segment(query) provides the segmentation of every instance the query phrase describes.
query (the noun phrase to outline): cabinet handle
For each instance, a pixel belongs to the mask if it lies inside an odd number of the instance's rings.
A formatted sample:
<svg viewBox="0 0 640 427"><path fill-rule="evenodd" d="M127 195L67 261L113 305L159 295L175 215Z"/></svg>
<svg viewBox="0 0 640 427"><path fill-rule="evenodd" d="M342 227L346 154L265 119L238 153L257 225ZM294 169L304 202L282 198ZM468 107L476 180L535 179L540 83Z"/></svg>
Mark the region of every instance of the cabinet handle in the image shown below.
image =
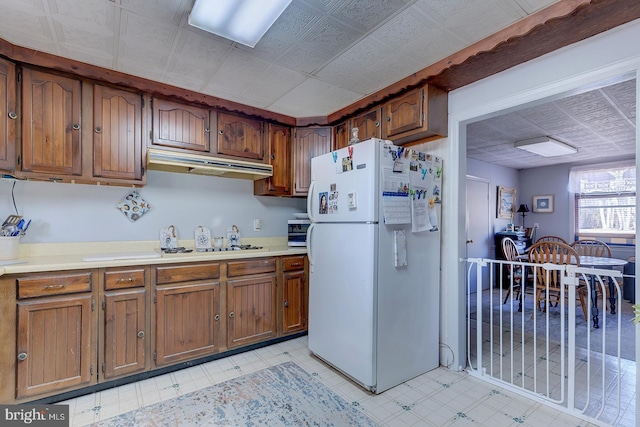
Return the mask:
<svg viewBox="0 0 640 427"><path fill-rule="evenodd" d="M9 118L14 120L17 119L17 115L16 113L12 111L13 112L9 112L8 115Z"/></svg>
<svg viewBox="0 0 640 427"><path fill-rule="evenodd" d="M218 314L217 313L214 317L214 320L217 321L220 319L220 315Z"/></svg>
<svg viewBox="0 0 640 427"><path fill-rule="evenodd" d="M219 130L218 134L219 133L221 135L225 134L224 133L224 131L223 130Z"/></svg>
<svg viewBox="0 0 640 427"><path fill-rule="evenodd" d="M44 286L45 291L46 290L61 289L66 287L66 284L60 284L56 285L48 285Z"/></svg>
<svg viewBox="0 0 640 427"><path fill-rule="evenodd" d="M137 334L138 338L144 338L145 334L144 331L139 331Z"/></svg>
<svg viewBox="0 0 640 427"><path fill-rule="evenodd" d="M128 282L132 283L134 279L130 277L131 278L126 278L126 279L124 278L118 279L118 283Z"/></svg>
<svg viewBox="0 0 640 427"><path fill-rule="evenodd" d="M210 133L210 129L209 127L205 127L204 129L205 133Z"/></svg>
<svg viewBox="0 0 640 427"><path fill-rule="evenodd" d="M100 127L96 127L95 130L96 133L101 133L101 129L102 130Z"/></svg>
<svg viewBox="0 0 640 427"><path fill-rule="evenodd" d="M270 156L271 160L275 160L275 156L273 154Z"/></svg>
<svg viewBox="0 0 640 427"><path fill-rule="evenodd" d="M389 118L388 116L386 119L387 122L390 122L391 120L390 116Z"/></svg>
<svg viewBox="0 0 640 427"><path fill-rule="evenodd" d="M18 356L17 357L19 361L23 361L27 359L27 353L23 353L25 352L18 354Z"/></svg>
<svg viewBox="0 0 640 427"><path fill-rule="evenodd" d="M378 121L375 122L375 127L379 127L380 126L380 122Z"/></svg>
<svg viewBox="0 0 640 427"><path fill-rule="evenodd" d="M78 124L73 124L72 126L73 130L78 130L80 129L80 125Z"/></svg>
<svg viewBox="0 0 640 427"><path fill-rule="evenodd" d="M234 312L230 312L229 314L229 318L233 318L234 316Z"/></svg>
<svg viewBox="0 0 640 427"><path fill-rule="evenodd" d="M290 265L293 267L299 267L303 265L300 263L291 263Z"/></svg>
<svg viewBox="0 0 640 427"><path fill-rule="evenodd" d="M284 307L288 307L289 305L288 301L285 301L284 303Z"/></svg>

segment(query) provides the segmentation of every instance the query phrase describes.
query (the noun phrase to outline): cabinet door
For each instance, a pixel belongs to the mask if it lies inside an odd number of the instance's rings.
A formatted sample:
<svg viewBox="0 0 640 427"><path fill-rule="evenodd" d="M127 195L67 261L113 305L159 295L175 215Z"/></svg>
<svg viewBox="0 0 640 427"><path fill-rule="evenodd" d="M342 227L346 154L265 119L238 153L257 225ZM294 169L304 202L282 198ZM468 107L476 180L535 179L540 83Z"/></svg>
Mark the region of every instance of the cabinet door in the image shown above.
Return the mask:
<svg viewBox="0 0 640 427"><path fill-rule="evenodd" d="M227 343L229 347L237 347L261 341L276 336L276 275L265 275L242 279L227 281L227 294L228 328Z"/></svg>
<svg viewBox="0 0 640 427"><path fill-rule="evenodd" d="M339 124L334 127L334 145L333 150L337 150L344 147L348 146L350 137L349 134L349 122L344 122Z"/></svg>
<svg viewBox="0 0 640 427"><path fill-rule="evenodd" d="M382 138L381 115L381 109L376 109L355 117L350 120L350 129L358 128L358 140L363 141L372 138Z"/></svg>
<svg viewBox="0 0 640 427"><path fill-rule="evenodd" d="M0 59L0 169L11 171L15 169L16 130L17 128L16 91L16 71L13 63Z"/></svg>
<svg viewBox="0 0 640 427"><path fill-rule="evenodd" d="M282 305L282 333L287 334L304 330L306 329L306 314L305 291L305 271L296 271L294 272L285 272L283 275L283 283L282 290L283 294Z"/></svg>
<svg viewBox="0 0 640 427"><path fill-rule="evenodd" d="M386 118L385 129L385 137L390 138L403 133L422 128L424 120L423 101L424 93L423 89L419 89L410 92L391 101L385 105L385 114Z"/></svg>
<svg viewBox="0 0 640 427"><path fill-rule="evenodd" d="M210 148L210 116L211 114L209 109L192 105L183 104L161 99L153 98L153 139L152 144L155 145L179 148L202 152L209 152Z"/></svg>
<svg viewBox="0 0 640 427"><path fill-rule="evenodd" d="M57 175L82 175L81 133L80 129L81 107L81 81L24 68L22 72L22 171Z"/></svg>
<svg viewBox="0 0 640 427"><path fill-rule="evenodd" d="M283 126L268 123L267 130L268 163L273 166L273 176L262 180L256 180L254 183L254 195L266 195L285 196L290 195L291 187L291 165L290 161L291 157L291 147L290 128Z"/></svg>
<svg viewBox="0 0 640 427"><path fill-rule="evenodd" d="M263 160L264 156L263 125L262 121L225 113L218 113L218 136L217 153L237 157L259 160Z"/></svg>
<svg viewBox="0 0 640 427"><path fill-rule="evenodd" d="M104 359L102 367L105 379L133 373L145 370L145 354L147 329L145 321L146 317L146 292L144 288L122 291L106 292L104 296Z"/></svg>
<svg viewBox="0 0 640 427"><path fill-rule="evenodd" d="M319 127L317 128L302 128L296 129L295 133L293 153L294 153L293 167L294 171L294 185L293 196L306 196L309 189L311 178L311 158L331 151L331 141L332 129L329 127Z"/></svg>
<svg viewBox="0 0 640 427"><path fill-rule="evenodd" d="M140 94L98 85L94 86L94 94L93 175L99 177L139 181L142 179L142 98Z"/></svg>
<svg viewBox="0 0 640 427"><path fill-rule="evenodd" d="M17 375L16 398L23 398L54 391L61 392L67 388L90 384L92 377L92 353L91 342L92 330L91 295L37 299L18 302Z"/></svg>
<svg viewBox="0 0 640 427"><path fill-rule="evenodd" d="M163 286L156 288L156 365L165 365L215 353L219 348L219 321L220 317L219 282L187 285Z"/></svg>

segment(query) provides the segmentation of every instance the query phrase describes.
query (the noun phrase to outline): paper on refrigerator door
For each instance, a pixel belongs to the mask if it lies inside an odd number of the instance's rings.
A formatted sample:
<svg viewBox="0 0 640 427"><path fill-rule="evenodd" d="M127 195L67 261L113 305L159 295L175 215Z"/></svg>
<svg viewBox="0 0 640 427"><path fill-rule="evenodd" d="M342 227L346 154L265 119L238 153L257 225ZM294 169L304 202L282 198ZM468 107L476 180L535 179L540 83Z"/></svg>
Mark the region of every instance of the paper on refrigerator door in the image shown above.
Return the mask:
<svg viewBox="0 0 640 427"><path fill-rule="evenodd" d="M394 168L388 167L382 167L383 178L382 199L385 224L407 224L411 223L411 210L409 194L409 175L407 171L394 171Z"/></svg>

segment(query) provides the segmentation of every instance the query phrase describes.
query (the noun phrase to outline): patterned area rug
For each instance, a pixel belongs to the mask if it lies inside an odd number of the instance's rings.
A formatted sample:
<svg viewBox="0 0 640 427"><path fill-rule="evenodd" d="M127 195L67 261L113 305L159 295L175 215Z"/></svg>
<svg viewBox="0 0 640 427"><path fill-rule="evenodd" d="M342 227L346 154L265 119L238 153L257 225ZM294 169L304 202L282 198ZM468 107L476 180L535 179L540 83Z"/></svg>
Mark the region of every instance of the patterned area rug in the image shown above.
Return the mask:
<svg viewBox="0 0 640 427"><path fill-rule="evenodd" d="M147 426L320 426L376 426L378 425L293 362L288 362L272 367L159 403L148 406L93 424L100 427Z"/></svg>

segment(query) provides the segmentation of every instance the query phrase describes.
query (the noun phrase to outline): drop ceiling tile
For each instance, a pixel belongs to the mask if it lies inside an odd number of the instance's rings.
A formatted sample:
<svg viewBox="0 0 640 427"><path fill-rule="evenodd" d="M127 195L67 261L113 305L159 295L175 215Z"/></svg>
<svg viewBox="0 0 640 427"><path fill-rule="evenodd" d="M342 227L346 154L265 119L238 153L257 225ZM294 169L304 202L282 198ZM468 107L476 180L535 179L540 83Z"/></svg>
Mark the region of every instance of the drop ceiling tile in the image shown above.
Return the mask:
<svg viewBox="0 0 640 427"><path fill-rule="evenodd" d="M170 80L175 81L177 86L202 90L206 86L233 49L230 45L208 37L197 31L180 30L177 36L177 40L174 51L165 71L165 77Z"/></svg>
<svg viewBox="0 0 640 427"><path fill-rule="evenodd" d="M515 2L525 10L529 14L535 13L537 11L547 7L556 2L556 0L515 0Z"/></svg>
<svg viewBox="0 0 640 427"><path fill-rule="evenodd" d="M468 0L418 0L415 4L437 22L440 22L452 31L457 33L469 43L474 43L508 26L526 16L525 12L519 7L513 3L500 0L486 0L482 1Z"/></svg>
<svg viewBox="0 0 640 427"><path fill-rule="evenodd" d="M349 0L343 2L331 15L336 18L358 27L360 31L365 32L373 29L392 16L405 8L409 1L403 0Z"/></svg>
<svg viewBox="0 0 640 427"><path fill-rule="evenodd" d="M292 47L287 53L278 60L278 64L299 72L310 74L327 63L333 58L333 54L330 52L320 52L306 49L299 47Z"/></svg>
<svg viewBox="0 0 640 427"><path fill-rule="evenodd" d="M122 8L140 15L146 16L162 22L171 23L177 25L181 23L183 17L188 16L194 0L119 0L120 4Z"/></svg>
<svg viewBox="0 0 640 427"><path fill-rule="evenodd" d="M347 105L352 103L361 98L361 95L344 89L340 87L323 82L316 79L307 79L272 105L272 109L282 114L286 114L296 117L308 117L328 115L334 111L335 105Z"/></svg>
<svg viewBox="0 0 640 427"><path fill-rule="evenodd" d="M125 67L129 70L141 70L148 69L150 73L156 76L162 73L173 48L178 31L178 27L173 25L154 22L145 17L122 10L121 25L118 52L119 57L118 66Z"/></svg>
<svg viewBox="0 0 640 427"><path fill-rule="evenodd" d="M114 16L116 12L116 8L113 3L100 0L86 0L80 3L74 0L51 0L50 5L51 19L67 30L67 42L75 42L81 36L75 36L74 33L78 29L86 32L92 31L99 34L112 36L114 33Z"/></svg>
<svg viewBox="0 0 640 427"><path fill-rule="evenodd" d="M46 52L56 52L57 48L42 1L36 0L30 1L27 0L18 2L11 2L2 6L2 13L0 13L0 34L2 38L20 46L37 49L41 49Z"/></svg>
<svg viewBox="0 0 640 427"><path fill-rule="evenodd" d="M300 84L307 78L305 75L274 64L271 64L257 80L246 88L245 94L257 100L264 108L269 109L272 104L276 102L288 92ZM268 81L270 82L267 86L262 82Z"/></svg>
<svg viewBox="0 0 640 427"><path fill-rule="evenodd" d="M215 74L212 75L211 82L223 82L227 86L228 90L235 91L242 93L248 86L253 84L260 79L264 72L270 65L270 63L259 58L254 57L238 49L233 49L220 66Z"/></svg>
<svg viewBox="0 0 640 427"><path fill-rule="evenodd" d="M333 56L343 51L364 34L355 29L339 22L325 17L319 20L299 42L298 47L303 50L329 53Z"/></svg>

